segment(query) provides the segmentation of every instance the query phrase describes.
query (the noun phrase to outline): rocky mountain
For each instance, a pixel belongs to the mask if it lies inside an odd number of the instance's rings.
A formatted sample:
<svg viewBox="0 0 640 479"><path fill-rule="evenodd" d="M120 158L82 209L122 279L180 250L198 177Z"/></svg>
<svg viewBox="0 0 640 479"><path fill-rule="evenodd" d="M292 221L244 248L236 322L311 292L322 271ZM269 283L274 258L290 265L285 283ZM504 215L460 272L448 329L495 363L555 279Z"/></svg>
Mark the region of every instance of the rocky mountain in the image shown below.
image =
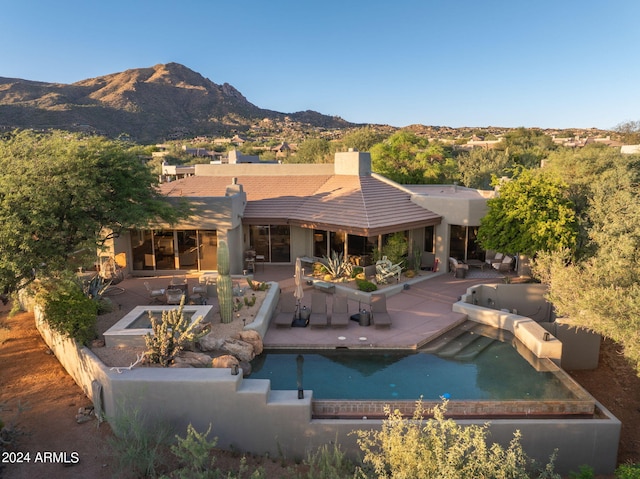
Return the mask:
<svg viewBox="0 0 640 479"><path fill-rule="evenodd" d="M169 63L147 68L134 69L68 84L49 83L0 77L0 128L55 128L74 131L82 130L93 131L113 137L124 134L139 142L154 142L173 138L203 135L215 136L246 131L253 124L264 119L299 122L317 128L347 128L354 125L340 118L309 111L286 114L260 108L252 104L234 87L226 83L219 85L178 63Z"/></svg>

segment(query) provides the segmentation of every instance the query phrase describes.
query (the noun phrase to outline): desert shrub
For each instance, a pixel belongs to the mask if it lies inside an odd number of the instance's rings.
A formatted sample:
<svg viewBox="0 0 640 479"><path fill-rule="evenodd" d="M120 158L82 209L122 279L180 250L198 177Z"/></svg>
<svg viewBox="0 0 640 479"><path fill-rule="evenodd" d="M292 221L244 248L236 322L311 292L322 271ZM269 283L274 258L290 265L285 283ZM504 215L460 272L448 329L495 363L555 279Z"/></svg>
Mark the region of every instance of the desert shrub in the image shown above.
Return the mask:
<svg viewBox="0 0 640 479"><path fill-rule="evenodd" d="M363 274L364 270L362 267L358 266L354 266L352 269L351 274L351 278L356 278L359 276L357 275Z"/></svg>
<svg viewBox="0 0 640 479"><path fill-rule="evenodd" d="M640 463L636 463L634 464L623 464L617 467L615 471L615 479L640 479Z"/></svg>
<svg viewBox="0 0 640 479"><path fill-rule="evenodd" d="M177 443L171 446L170 450L179 462L180 467L172 472L169 477L174 478L215 478L219 477L218 471L214 470L215 456L212 454L217 444L217 437L210 441L207 439L211 431L211 424L206 432L200 433L190 424L188 425L186 438L182 438L176 435Z"/></svg>
<svg viewBox="0 0 640 479"><path fill-rule="evenodd" d="M356 283L358 287L359 290L366 292L372 292L377 290L377 285L365 279L356 279Z"/></svg>
<svg viewBox="0 0 640 479"><path fill-rule="evenodd" d="M404 418L398 410L391 411L387 405L385 412L387 417L383 422L381 430L355 431L358 443L364 454L363 462L372 466L378 478L433 478L464 479L472 477L489 477L499 479L527 479L531 477L529 473L534 464L526 455L520 444L521 433L517 430L507 449L497 444L487 445L487 425L481 426L473 425L464 427L445 417L447 401L443 400L442 404L434 408L433 417L425 422L423 418L425 411L419 400L412 419ZM538 471L535 477L561 479L553 470L554 456L543 470Z"/></svg>
<svg viewBox="0 0 640 479"><path fill-rule="evenodd" d="M388 237L386 243L381 250L374 249L374 259L379 260L386 256L393 264L404 263L405 260L408 253L408 241L403 232L396 232Z"/></svg>
<svg viewBox="0 0 640 479"><path fill-rule="evenodd" d="M36 300L42 307L45 320L52 329L64 336L74 339L80 343L86 345L97 336L96 328L98 307L96 302L84 294L80 285L74 279L63 277L56 280L48 280L42 283L36 296Z"/></svg>
<svg viewBox="0 0 640 479"><path fill-rule="evenodd" d="M330 445L324 444L317 449L315 453L309 453L305 462L310 467L305 479L340 479L352 477L356 477L356 465L348 459L345 452L341 450L340 446L337 441Z"/></svg>
<svg viewBox="0 0 640 479"><path fill-rule="evenodd" d="M156 477L158 472L167 465L167 444L171 436L169 426L159 421L145 421L139 410L129 408L127 413L123 413L109 421L113 428L116 435L108 439L108 443L117 461L115 477ZM120 411L126 411L122 407Z"/></svg>
<svg viewBox="0 0 640 479"><path fill-rule="evenodd" d="M145 334L145 340L146 348L145 357L148 362L153 363L160 364L164 367L168 367L176 355L183 350L185 346L194 342L203 334L199 329L199 325L202 320L201 316L191 320L186 318L183 313L184 301L184 297L177 309L163 311L160 320L149 313L153 334L149 333Z"/></svg>

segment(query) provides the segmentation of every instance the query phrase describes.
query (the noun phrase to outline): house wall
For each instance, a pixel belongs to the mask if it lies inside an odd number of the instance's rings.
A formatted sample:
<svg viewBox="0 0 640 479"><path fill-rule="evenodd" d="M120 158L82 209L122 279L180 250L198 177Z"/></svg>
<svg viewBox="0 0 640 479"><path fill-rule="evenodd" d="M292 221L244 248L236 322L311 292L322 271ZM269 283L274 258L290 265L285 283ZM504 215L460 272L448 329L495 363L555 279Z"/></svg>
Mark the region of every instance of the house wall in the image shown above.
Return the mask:
<svg viewBox="0 0 640 479"><path fill-rule="evenodd" d="M453 188L451 196L440 196L425 194L417 194L412 197L413 202L440 215L442 219L441 223L435 227L436 241L436 255L442 268L446 268L448 264L450 239L450 225L475 226L479 226L481 218L488 212L487 199L479 195L472 197L462 195L458 196L455 195L457 187L453 186L448 186L445 188Z"/></svg>

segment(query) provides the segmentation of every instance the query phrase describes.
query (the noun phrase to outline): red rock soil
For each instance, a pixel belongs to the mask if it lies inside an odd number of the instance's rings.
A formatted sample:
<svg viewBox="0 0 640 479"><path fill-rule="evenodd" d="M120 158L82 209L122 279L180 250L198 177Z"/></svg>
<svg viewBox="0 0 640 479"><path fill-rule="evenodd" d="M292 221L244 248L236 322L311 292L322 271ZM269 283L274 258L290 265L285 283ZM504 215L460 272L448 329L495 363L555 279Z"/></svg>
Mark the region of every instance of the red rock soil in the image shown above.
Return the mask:
<svg viewBox="0 0 640 479"><path fill-rule="evenodd" d="M110 453L108 439L112 434L107 422L98 426L96 419L80 424L75 420L79 409L92 404L50 352L35 328L32 313L21 313L9 318L9 307L0 305L0 417L6 424L14 425L18 432L11 447L12 452L29 453L31 462L20 464L0 464L0 476L7 479L28 478L111 478L116 473L118 462ZM640 380L624 360L617 346L608 340L602 345L600 366L596 370L573 372L572 376L621 420L623 425L619 453L619 462L640 462ZM291 470L300 469L295 463L262 458L249 458L250 471L259 463L267 470L267 477L291 477ZM71 460L76 452L80 463L68 466L58 463L35 462L37 452L42 455L47 452L66 453ZM237 471L240 455L221 451L217 458L217 467Z"/></svg>

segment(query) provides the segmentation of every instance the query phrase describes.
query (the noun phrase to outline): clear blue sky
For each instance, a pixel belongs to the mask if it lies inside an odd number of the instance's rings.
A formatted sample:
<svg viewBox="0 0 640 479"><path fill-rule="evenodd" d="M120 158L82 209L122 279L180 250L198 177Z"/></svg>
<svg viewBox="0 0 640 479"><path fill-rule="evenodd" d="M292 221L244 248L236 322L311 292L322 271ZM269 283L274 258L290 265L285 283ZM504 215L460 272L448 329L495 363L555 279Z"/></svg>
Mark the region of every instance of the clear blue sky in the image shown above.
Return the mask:
<svg viewBox="0 0 640 479"><path fill-rule="evenodd" d="M0 76L51 82L72 83L79 80L162 63L178 62L219 84L230 83L256 106L288 113L310 109L356 122L388 124L401 127L415 123L448 126L488 126L560 128L581 127L611 128L624 121L640 119L640 0L458 0L233 0L100 0L0 0Z"/></svg>

